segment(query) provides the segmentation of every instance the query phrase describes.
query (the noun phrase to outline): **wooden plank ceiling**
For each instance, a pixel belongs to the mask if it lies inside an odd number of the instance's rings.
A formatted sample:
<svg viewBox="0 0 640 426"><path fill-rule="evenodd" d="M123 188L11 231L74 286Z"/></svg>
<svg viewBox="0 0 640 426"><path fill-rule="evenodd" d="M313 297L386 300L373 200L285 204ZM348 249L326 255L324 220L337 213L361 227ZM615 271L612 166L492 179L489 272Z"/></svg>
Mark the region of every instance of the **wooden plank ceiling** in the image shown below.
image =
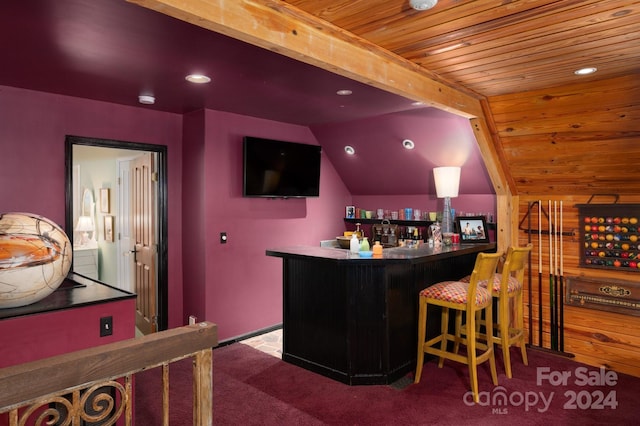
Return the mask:
<svg viewBox="0 0 640 426"><path fill-rule="evenodd" d="M285 0L285 2L331 23L417 64L453 83L461 85L487 97L570 84L576 81L574 70L583 66L599 66L598 79L627 75L640 65L639 3L626 1L578 0L558 1L515 1L493 0L469 1L442 0L430 11L417 11L411 8L407 0Z"/></svg>
<svg viewBox="0 0 640 426"><path fill-rule="evenodd" d="M514 194L592 194L601 193L640 194L640 181L628 177L640 172L640 21L640 2L607 0L525 1L486 0L472 1L442 0L430 11L417 11L411 8L408 0L284 0L288 4L418 65L453 87L473 92L488 101L489 120L493 121L494 141L502 159ZM576 76L573 71L583 67L596 67L599 71L589 76Z"/></svg>

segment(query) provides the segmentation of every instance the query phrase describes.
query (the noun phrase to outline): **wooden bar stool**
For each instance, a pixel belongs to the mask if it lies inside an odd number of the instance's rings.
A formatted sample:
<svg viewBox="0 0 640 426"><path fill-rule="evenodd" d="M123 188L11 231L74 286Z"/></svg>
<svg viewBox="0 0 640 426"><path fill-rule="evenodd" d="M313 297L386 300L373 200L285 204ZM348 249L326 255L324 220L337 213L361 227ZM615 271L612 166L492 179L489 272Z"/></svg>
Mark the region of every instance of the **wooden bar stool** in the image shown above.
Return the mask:
<svg viewBox="0 0 640 426"><path fill-rule="evenodd" d="M491 290L492 296L498 299L498 315L497 322L493 328L498 331L497 336L493 336L494 343L501 345L507 379L512 377L510 354L510 347L514 345L520 347L524 365L528 365L528 361L526 351L524 327L524 311L522 295L525 268L528 260L528 256L532 249L532 245L530 244L525 247L509 247L500 273L495 274ZM469 283L470 275L460 280ZM485 321L477 322L476 325L485 324Z"/></svg>
<svg viewBox="0 0 640 426"><path fill-rule="evenodd" d="M476 334L476 313L484 311L487 322L487 335L493 335L492 307L491 292L481 282L492 282L501 256L499 253L479 253L469 282L445 281L426 288L419 293L419 312L417 364L414 383L419 383L421 377L425 352L439 357L439 369L443 366L445 358L468 365L471 389L473 393L474 401L478 402L478 391L477 364L489 360L493 384L498 385L493 346L493 340L486 341L486 335ZM427 309L429 305L440 306L442 310L441 319L441 334L425 342L426 333ZM455 334L449 334L449 309L455 310ZM457 349L461 343L466 345L466 355L457 354ZM462 313L466 314L465 328L461 331ZM448 342L454 342L454 352L448 350ZM478 337L484 337L484 342ZM477 350L483 351L478 355Z"/></svg>
<svg viewBox="0 0 640 426"><path fill-rule="evenodd" d="M509 247L501 274L497 274L493 284L500 277L498 289L494 284L491 295L498 298L498 321L497 325L498 337L494 337L494 342L502 345L502 350L506 375L508 379L512 377L510 354L510 346L515 345L520 347L524 365L528 365L525 341L524 324L524 311L522 294L525 268L533 245L529 244L525 247ZM513 302L513 319L510 314L510 306Z"/></svg>

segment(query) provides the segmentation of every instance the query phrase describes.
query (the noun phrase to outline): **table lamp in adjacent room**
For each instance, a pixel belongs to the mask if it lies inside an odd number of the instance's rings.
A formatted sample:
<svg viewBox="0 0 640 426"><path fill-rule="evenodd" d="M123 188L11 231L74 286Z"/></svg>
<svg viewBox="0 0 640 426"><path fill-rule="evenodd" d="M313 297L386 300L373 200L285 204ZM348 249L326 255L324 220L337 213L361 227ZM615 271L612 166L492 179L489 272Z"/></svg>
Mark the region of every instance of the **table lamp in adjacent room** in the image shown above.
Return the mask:
<svg viewBox="0 0 640 426"><path fill-rule="evenodd" d="M460 167L437 167L433 169L437 198L444 198L444 207L442 219L442 233L449 233L453 232L453 219L451 209L451 198L458 196L460 173Z"/></svg>
<svg viewBox="0 0 640 426"><path fill-rule="evenodd" d="M82 238L79 245L84 246L89 243L89 239L88 232L94 232L94 224L92 218L89 216L80 216L78 219L77 225L74 231L81 232Z"/></svg>

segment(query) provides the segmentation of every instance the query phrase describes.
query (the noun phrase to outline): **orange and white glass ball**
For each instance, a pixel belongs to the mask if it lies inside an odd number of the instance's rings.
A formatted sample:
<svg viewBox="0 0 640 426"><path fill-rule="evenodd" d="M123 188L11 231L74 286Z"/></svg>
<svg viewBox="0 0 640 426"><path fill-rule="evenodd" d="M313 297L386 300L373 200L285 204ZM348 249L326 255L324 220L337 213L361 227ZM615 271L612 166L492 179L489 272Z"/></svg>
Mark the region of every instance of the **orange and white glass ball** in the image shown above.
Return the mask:
<svg viewBox="0 0 640 426"><path fill-rule="evenodd" d="M46 297L59 287L69 272L72 260L72 247L69 239L63 230L49 219L31 213L0 213L0 309L24 306L34 303Z"/></svg>

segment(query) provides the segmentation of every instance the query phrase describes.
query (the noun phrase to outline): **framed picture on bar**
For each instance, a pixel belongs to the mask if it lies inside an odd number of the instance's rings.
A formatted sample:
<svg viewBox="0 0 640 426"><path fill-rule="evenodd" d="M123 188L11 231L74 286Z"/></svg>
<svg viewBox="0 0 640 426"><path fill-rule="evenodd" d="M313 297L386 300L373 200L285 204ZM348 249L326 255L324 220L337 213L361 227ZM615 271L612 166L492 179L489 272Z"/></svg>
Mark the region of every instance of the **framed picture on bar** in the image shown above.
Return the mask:
<svg viewBox="0 0 640 426"><path fill-rule="evenodd" d="M478 243L489 243L489 236L487 230L486 221L484 216L459 216L455 218L457 229L460 235L461 244Z"/></svg>

